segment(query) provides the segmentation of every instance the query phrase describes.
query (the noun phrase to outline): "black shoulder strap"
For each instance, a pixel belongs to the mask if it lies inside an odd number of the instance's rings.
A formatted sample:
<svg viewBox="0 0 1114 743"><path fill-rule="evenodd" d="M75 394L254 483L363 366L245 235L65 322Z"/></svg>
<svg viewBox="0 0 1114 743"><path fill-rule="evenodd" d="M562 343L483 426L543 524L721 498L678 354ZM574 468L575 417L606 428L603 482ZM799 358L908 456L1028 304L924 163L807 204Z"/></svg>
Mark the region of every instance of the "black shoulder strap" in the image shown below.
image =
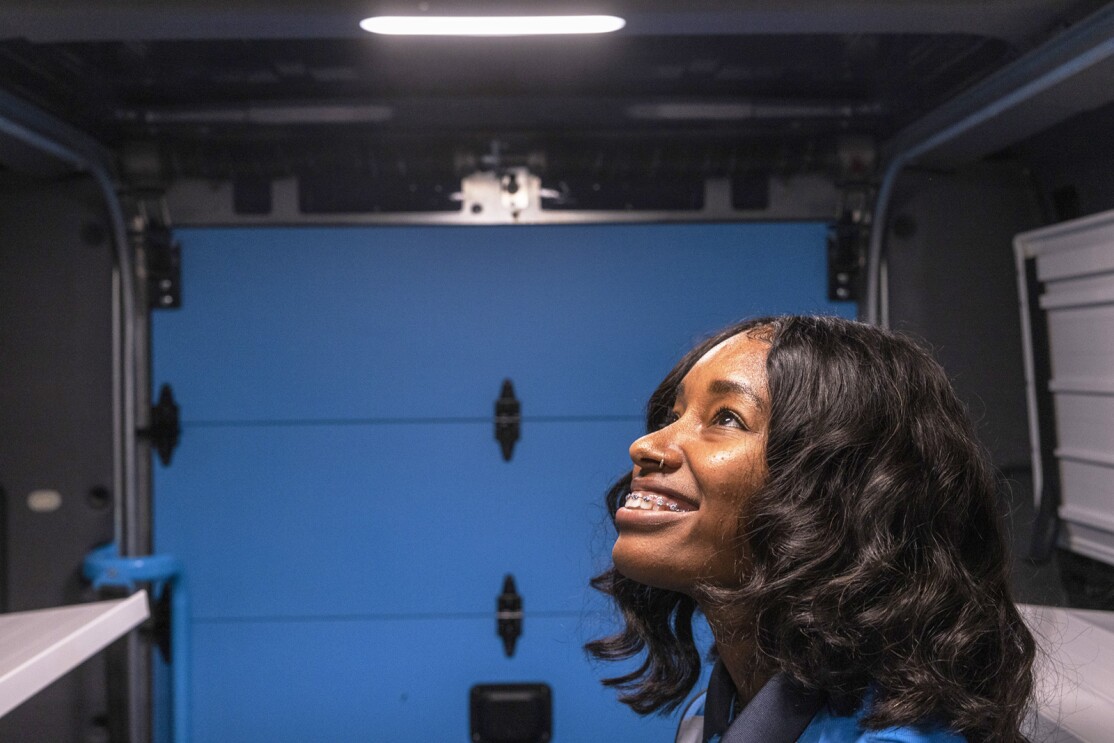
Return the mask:
<svg viewBox="0 0 1114 743"><path fill-rule="evenodd" d="M722 739L722 743L795 743L825 702L823 692L804 689L784 674L778 673L771 678L746 706L730 725Z"/></svg>
<svg viewBox="0 0 1114 743"><path fill-rule="evenodd" d="M721 660L716 661L710 676L705 698L704 709L703 743L707 743L727 731L731 722L731 715L736 693L734 683Z"/></svg>

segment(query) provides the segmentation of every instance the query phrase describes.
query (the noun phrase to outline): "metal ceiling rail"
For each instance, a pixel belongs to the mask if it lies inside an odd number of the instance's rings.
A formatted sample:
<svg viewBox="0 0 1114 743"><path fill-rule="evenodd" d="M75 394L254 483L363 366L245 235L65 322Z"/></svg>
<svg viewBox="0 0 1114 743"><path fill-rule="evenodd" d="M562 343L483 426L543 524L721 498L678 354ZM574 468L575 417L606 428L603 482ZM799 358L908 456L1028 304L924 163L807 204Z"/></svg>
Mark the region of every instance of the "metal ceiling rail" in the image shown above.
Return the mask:
<svg viewBox="0 0 1114 743"><path fill-rule="evenodd" d="M887 163L876 200L867 258L867 293L863 316L869 323L889 325L880 305L881 264L888 209L896 180L905 167L914 161L940 166L953 166L1004 148L1080 113L1114 100L1114 3L1093 14L899 133L882 148L883 161Z"/></svg>
<svg viewBox="0 0 1114 743"><path fill-rule="evenodd" d="M87 173L93 178L102 194L109 217L115 261L113 281L113 432L115 509L114 516L115 538L126 556L137 554L136 529L137 488L136 385L135 278L129 250L124 215L103 153L96 145L83 152L84 136L60 124L48 121L56 136L49 136L15 118L13 110L23 119L32 118L41 123L46 116L5 94L0 97L0 137L7 137L76 171Z"/></svg>

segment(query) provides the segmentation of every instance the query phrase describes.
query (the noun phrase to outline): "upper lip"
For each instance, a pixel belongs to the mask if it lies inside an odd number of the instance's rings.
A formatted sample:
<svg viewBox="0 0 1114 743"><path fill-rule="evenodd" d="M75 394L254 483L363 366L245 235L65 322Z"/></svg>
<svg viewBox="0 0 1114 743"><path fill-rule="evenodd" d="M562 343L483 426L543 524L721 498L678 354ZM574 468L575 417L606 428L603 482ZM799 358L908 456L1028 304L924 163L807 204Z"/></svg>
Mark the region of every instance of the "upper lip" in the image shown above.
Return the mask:
<svg viewBox="0 0 1114 743"><path fill-rule="evenodd" d="M693 498L663 484L654 480L646 478L634 478L631 483L630 491L654 493L665 497L675 501L680 505L686 505L695 510L700 506Z"/></svg>

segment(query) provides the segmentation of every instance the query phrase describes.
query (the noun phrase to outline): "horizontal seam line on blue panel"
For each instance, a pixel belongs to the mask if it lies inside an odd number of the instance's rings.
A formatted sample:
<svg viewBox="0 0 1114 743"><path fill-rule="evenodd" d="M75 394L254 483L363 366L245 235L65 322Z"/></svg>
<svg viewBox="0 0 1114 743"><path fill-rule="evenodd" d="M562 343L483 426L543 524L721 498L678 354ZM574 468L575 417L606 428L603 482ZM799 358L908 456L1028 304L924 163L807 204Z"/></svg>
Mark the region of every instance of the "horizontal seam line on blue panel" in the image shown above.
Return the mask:
<svg viewBox="0 0 1114 743"><path fill-rule="evenodd" d="M493 417L461 417L459 418L387 418L341 419L211 420L185 420L180 424L184 427L233 427L237 426L258 427L344 426L375 425L427 425L493 423ZM642 415L606 415L602 416L526 416L521 419L521 423L604 422L614 422L643 421Z"/></svg>
<svg viewBox="0 0 1114 743"><path fill-rule="evenodd" d="M219 624L265 622L269 623L290 622L340 622L394 620L457 620L491 619L496 618L492 612L477 612L475 613L421 613L314 615L223 617L193 617L190 621L196 624ZM550 612L526 612L523 617L524 621L533 618L580 618L586 616L585 612L567 611L552 611Z"/></svg>

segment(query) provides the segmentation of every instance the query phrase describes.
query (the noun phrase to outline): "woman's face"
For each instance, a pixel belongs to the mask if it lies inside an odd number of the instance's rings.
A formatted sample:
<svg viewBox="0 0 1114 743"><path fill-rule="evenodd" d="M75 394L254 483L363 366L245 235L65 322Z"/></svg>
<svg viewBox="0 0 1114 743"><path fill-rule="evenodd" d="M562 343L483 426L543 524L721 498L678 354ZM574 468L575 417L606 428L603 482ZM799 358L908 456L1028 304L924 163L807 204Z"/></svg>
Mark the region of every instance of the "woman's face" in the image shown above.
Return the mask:
<svg viewBox="0 0 1114 743"><path fill-rule="evenodd" d="M631 494L615 516L619 534L613 549L613 562L620 573L638 582L691 595L698 581L730 586L740 581L741 558L735 545L739 514L744 503L766 481L765 450L769 405L765 364L769 344L740 333L714 347L695 364L682 380L672 414L663 428L637 439L629 449L634 464Z"/></svg>

